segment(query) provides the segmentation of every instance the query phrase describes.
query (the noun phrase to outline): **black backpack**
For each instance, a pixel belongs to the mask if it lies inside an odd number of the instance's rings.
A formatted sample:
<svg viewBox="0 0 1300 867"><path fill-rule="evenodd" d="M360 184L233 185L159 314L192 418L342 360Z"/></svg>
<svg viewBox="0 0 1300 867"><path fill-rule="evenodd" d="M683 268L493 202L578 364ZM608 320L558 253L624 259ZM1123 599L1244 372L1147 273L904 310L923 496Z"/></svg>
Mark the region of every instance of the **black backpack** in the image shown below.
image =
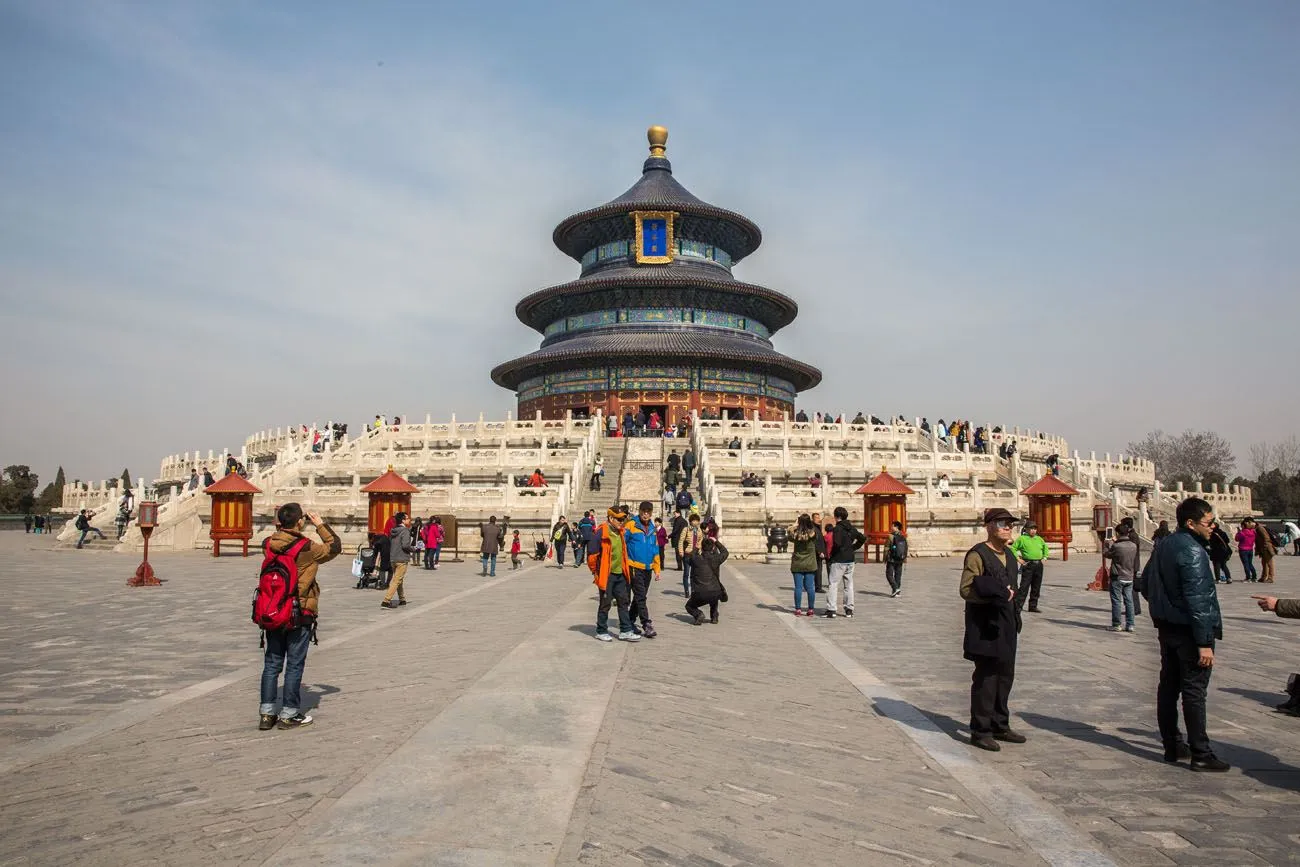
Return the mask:
<svg viewBox="0 0 1300 867"><path fill-rule="evenodd" d="M888 552L888 558L890 562L898 563L902 563L906 561L908 554L908 543L906 537L901 535L892 536Z"/></svg>

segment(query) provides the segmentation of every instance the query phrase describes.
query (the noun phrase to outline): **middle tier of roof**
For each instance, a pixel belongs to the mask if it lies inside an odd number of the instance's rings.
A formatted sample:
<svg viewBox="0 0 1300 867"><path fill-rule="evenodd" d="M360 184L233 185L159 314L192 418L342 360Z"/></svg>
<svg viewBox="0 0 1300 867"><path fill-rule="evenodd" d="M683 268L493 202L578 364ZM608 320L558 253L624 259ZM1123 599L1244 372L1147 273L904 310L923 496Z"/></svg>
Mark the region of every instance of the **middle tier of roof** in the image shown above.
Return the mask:
<svg viewBox="0 0 1300 867"><path fill-rule="evenodd" d="M724 269L675 264L644 267L628 266L603 269L597 273L532 293L516 304L516 316L524 324L541 333L551 323L571 315L623 307L691 307L735 313L759 320L773 333L791 323L798 314L798 304L786 295L768 288L735 280Z"/></svg>

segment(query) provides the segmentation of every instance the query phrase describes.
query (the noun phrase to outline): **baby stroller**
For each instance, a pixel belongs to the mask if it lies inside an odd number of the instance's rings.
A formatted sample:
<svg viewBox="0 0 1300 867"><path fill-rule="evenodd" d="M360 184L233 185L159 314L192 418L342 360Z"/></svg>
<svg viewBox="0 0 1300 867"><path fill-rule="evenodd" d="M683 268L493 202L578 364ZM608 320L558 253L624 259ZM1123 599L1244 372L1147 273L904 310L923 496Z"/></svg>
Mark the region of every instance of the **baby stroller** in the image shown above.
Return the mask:
<svg viewBox="0 0 1300 867"><path fill-rule="evenodd" d="M369 587L377 587L379 582L379 574L377 569L378 559L378 552L372 547L362 546L358 550L353 566L353 573L357 580L356 589L363 589Z"/></svg>
<svg viewBox="0 0 1300 867"><path fill-rule="evenodd" d="M535 542L535 548L533 558L536 561L544 561L546 558L548 549L548 545L546 541L540 539Z"/></svg>

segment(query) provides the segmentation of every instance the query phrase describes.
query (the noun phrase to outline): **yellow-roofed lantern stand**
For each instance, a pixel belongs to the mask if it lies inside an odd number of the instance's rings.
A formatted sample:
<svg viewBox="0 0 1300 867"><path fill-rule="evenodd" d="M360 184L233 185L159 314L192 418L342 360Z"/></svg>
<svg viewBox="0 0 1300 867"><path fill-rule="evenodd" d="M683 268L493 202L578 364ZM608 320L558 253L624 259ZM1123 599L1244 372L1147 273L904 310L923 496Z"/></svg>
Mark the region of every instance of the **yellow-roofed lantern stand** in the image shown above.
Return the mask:
<svg viewBox="0 0 1300 867"><path fill-rule="evenodd" d="M882 558L882 546L888 544L891 534L891 527L894 521L901 523L905 536L907 529L907 512L906 497L916 492L882 468L880 473L855 492L863 496L864 506L864 530L867 540L864 550L864 563L869 559L868 548L874 544L876 551L876 561L880 562Z"/></svg>
<svg viewBox="0 0 1300 867"><path fill-rule="evenodd" d="M1037 525L1040 536L1049 544L1060 543L1062 547L1062 560L1068 560L1069 545L1072 541L1071 516L1071 497L1079 495L1079 491L1053 475L1048 474L1020 492L1029 499L1030 520Z"/></svg>
<svg viewBox="0 0 1300 867"><path fill-rule="evenodd" d="M220 543L225 540L242 542L242 556L248 557L248 545L253 533L252 506L253 496L262 491L236 473L229 473L203 491L211 497L210 538L213 544L213 557L220 557Z"/></svg>
<svg viewBox="0 0 1300 867"><path fill-rule="evenodd" d="M412 495L420 490L394 471L391 464L385 473L360 489L368 495L368 535L383 534L388 520L398 512L410 513Z"/></svg>

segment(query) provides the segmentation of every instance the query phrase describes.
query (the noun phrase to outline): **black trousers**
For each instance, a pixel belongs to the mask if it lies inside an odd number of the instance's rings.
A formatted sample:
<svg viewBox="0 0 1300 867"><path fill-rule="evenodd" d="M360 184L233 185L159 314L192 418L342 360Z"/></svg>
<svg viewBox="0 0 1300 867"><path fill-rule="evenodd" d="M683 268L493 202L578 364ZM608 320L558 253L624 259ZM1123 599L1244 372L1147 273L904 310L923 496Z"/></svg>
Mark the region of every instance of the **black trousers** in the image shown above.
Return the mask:
<svg viewBox="0 0 1300 867"><path fill-rule="evenodd" d="M827 592L826 585L826 563L824 559L818 557L817 564L817 568L815 574L815 589L818 594L824 594Z"/></svg>
<svg viewBox="0 0 1300 867"><path fill-rule="evenodd" d="M885 573L887 581L891 589L896 591L901 589L901 584L903 565L901 562L897 562L887 561L885 565Z"/></svg>
<svg viewBox="0 0 1300 867"><path fill-rule="evenodd" d="M707 604L710 610L710 620L714 622L718 621L720 594L709 594L705 595L697 592L693 592L685 605L686 612L693 617L698 617L701 613L701 606Z"/></svg>
<svg viewBox="0 0 1300 867"><path fill-rule="evenodd" d="M1161 654L1161 666L1157 695L1157 720L1165 750L1173 750L1181 740L1178 721L1178 702L1181 697L1184 723L1187 735L1186 740L1193 758L1201 759L1212 755L1207 732L1206 713L1206 696L1212 669L1199 666L1199 650L1189 626L1167 624L1157 627Z"/></svg>
<svg viewBox="0 0 1300 867"><path fill-rule="evenodd" d="M971 690L971 713L970 728L973 736L985 735L1010 729L1008 701L1014 680L1015 666L1014 656L1006 660L995 657L977 657L974 661L974 669Z"/></svg>
<svg viewBox="0 0 1300 867"><path fill-rule="evenodd" d="M1023 609L1026 599L1032 609L1038 607L1040 597L1043 573L1043 561L1032 561L1026 561L1021 568L1021 578L1016 597L1017 607Z"/></svg>
<svg viewBox="0 0 1300 867"><path fill-rule="evenodd" d="M631 568L631 586L632 600L629 611L629 615L633 625L639 620L643 626L648 627L652 624L647 598L649 584L653 576L652 569L645 569Z"/></svg>

